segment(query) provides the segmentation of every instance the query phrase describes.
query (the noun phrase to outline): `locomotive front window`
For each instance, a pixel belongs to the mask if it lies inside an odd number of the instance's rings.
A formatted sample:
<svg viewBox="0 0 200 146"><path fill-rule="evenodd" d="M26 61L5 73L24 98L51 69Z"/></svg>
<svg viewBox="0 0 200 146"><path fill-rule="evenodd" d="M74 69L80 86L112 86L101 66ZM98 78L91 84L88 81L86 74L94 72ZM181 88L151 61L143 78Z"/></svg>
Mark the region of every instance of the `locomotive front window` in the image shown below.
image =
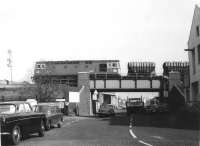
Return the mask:
<svg viewBox="0 0 200 146"><path fill-rule="evenodd" d="M99 64L99 71L102 72L107 72L107 64Z"/></svg>

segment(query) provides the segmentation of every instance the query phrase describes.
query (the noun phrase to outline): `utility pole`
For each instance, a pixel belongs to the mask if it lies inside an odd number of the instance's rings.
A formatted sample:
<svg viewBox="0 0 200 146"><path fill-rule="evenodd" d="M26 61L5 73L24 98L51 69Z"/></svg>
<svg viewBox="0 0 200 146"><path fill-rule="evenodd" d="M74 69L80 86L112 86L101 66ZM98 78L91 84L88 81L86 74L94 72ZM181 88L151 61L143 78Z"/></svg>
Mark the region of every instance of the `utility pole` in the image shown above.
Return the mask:
<svg viewBox="0 0 200 146"><path fill-rule="evenodd" d="M7 65L10 69L10 78L11 84L13 80L12 79L12 52L9 48L8 52L8 56L7 60L8 64Z"/></svg>

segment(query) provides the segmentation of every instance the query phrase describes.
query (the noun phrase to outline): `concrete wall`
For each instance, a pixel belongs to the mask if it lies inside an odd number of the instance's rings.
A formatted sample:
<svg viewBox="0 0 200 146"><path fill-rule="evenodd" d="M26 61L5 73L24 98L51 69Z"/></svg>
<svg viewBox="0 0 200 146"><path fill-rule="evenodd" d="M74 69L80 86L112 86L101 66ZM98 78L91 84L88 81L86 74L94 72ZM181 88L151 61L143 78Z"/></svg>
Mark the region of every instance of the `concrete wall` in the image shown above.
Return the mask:
<svg viewBox="0 0 200 146"><path fill-rule="evenodd" d="M196 83L200 84L200 64L198 62L198 51L197 46L200 45L200 36L197 36L196 29L196 28L198 25L200 30L200 9L197 5L195 8L195 9L191 27L189 39L188 44L188 49L194 49L195 57L195 63L196 73L193 73L193 63L192 51L189 51L188 53L190 68L190 99L191 101L196 100L200 100L200 95L198 94L197 93L196 97L193 97L194 94L193 93L192 85L194 82L198 82ZM198 93L200 90L200 85L198 88Z"/></svg>
<svg viewBox="0 0 200 146"><path fill-rule="evenodd" d="M92 103L91 98L89 78L89 73L87 72L81 72L79 73L78 74L78 84L81 89L80 94L79 112L79 115L82 116L91 116L92 114Z"/></svg>
<svg viewBox="0 0 200 146"><path fill-rule="evenodd" d="M174 85L179 84L180 84L181 80L180 82L180 73L178 72L170 72L169 75L169 91L171 91L171 89L172 89Z"/></svg>

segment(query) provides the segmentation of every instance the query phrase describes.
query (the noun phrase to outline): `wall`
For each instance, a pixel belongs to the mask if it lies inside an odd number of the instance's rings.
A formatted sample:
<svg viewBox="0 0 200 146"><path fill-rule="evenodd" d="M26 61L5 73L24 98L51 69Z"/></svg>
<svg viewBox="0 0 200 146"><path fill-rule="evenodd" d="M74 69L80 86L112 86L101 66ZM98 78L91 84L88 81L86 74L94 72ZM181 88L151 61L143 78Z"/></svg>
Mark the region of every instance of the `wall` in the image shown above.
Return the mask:
<svg viewBox="0 0 200 146"><path fill-rule="evenodd" d="M81 89L80 94L79 112L79 115L82 116L91 116L92 114L92 105L91 96L90 90L89 86L90 88L89 80L90 82L89 77L89 73L87 72L79 72L78 75L78 84Z"/></svg>
<svg viewBox="0 0 200 146"><path fill-rule="evenodd" d="M197 38L196 31L196 26L199 26L200 29L200 9L197 5L195 8L195 9L191 27L189 39L188 44L188 49L193 49L194 47L195 57L195 65L196 71L195 75L193 72L192 55L192 51L190 51L188 52L190 67L190 91L191 91L190 95L191 99L190 97L191 102L193 100L200 100L200 96L198 94L197 97L193 97L192 94L193 96L192 89L192 83L196 82L200 82L200 64L198 64L198 54L197 47L200 43L200 36L198 37ZM198 87L199 92L200 91L200 87Z"/></svg>
<svg viewBox="0 0 200 146"><path fill-rule="evenodd" d="M0 101L16 101L21 100L19 101L24 101L29 98L36 98L36 88L33 86L28 86L24 85L20 87L13 87L13 86L12 84L12 88L8 87L8 86L5 88L0 88Z"/></svg>

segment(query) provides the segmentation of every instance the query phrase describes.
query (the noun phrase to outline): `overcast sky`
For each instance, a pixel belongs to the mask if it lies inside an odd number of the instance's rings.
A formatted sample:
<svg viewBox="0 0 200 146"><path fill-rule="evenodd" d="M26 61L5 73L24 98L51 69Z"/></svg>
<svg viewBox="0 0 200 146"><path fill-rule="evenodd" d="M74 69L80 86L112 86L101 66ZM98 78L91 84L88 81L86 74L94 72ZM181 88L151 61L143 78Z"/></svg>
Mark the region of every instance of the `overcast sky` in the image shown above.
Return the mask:
<svg viewBox="0 0 200 146"><path fill-rule="evenodd" d="M200 3L200 1L194 0L104 0L36 0L32 1L26 0L7 0L5 1L0 1L0 80L6 79L10 79L10 74L6 60L8 55L6 50L11 49L13 58L13 79L16 81L30 80L32 73L35 61L46 60L56 60L101 59L119 59L121 63L122 72L126 74L127 63L130 61L152 61L156 63L156 68L157 72L162 72L162 63L165 61L188 61L187 52L183 52L187 47L187 43L193 15L195 4Z"/></svg>

